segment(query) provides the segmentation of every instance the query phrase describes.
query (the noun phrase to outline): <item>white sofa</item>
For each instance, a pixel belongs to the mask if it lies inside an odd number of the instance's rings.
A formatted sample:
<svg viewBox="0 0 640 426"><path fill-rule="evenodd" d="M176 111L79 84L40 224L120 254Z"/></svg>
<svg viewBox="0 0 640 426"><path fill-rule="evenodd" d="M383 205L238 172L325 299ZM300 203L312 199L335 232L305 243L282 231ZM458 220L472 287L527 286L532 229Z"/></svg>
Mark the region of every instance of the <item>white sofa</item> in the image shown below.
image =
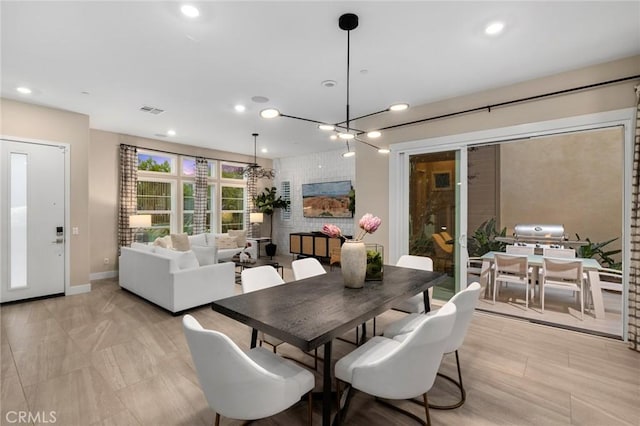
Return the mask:
<svg viewBox="0 0 640 426"><path fill-rule="evenodd" d="M180 252L135 243L133 248L122 247L119 262L119 283L121 287L128 290L173 313L209 303L215 300L233 296L235 283L235 265L230 262L208 264L200 267L193 251Z"/></svg>
<svg viewBox="0 0 640 426"><path fill-rule="evenodd" d="M206 233L187 236L191 248L197 251L197 247L215 247L216 253L214 262L230 262L233 256L242 252L247 252L253 259L257 258L257 251L258 245L256 241L245 236L244 232L238 231L229 231L232 233L241 233L241 237L237 241L237 235L232 236L230 233ZM156 239L153 244L166 248L173 248L172 240L170 234L168 236ZM199 255L200 251L195 254ZM236 238L236 240L231 239Z"/></svg>

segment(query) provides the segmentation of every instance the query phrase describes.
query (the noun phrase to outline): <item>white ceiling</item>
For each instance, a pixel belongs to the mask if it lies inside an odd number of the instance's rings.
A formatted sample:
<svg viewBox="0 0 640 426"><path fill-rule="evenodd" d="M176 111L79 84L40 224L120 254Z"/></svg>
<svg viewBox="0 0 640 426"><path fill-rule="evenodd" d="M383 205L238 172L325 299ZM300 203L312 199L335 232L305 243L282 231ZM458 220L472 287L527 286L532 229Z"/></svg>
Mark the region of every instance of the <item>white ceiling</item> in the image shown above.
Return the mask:
<svg viewBox="0 0 640 426"><path fill-rule="evenodd" d="M259 132L258 145L270 151L259 156L274 158L335 149L339 146L312 124L285 118L261 120L259 110L271 105L286 114L330 122L344 121L346 114L346 33L337 27L338 16L349 11L360 16L360 26L351 33L351 118L383 109L393 102L403 101L415 106L625 57L640 54L640 1L557 2L380 2L195 2L202 15L190 20L180 14L180 2L133 1L127 2L1 1L2 96L90 115L92 128L253 155L252 132ZM482 34L486 23L499 19L507 23L503 34L494 38ZM152 115L138 110L143 104L166 110L162 115ZM21 96L15 88L28 85L35 92ZM337 80L335 88L321 87L322 80ZM267 104L252 102L253 95L270 98ZM157 138L171 128L177 131L176 137ZM248 108L242 115L233 108L237 102ZM393 122L404 122L401 112Z"/></svg>

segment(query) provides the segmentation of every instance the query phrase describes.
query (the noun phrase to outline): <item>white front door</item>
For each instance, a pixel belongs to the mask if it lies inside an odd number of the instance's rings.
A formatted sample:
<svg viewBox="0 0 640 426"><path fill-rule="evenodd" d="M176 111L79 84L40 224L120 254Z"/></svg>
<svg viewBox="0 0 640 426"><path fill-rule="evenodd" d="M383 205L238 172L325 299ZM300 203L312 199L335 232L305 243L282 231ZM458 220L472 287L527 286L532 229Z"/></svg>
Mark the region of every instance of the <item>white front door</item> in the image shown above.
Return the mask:
<svg viewBox="0 0 640 426"><path fill-rule="evenodd" d="M64 229L65 221L65 146L9 141L2 139L0 150L0 231L1 237L0 290L0 303L61 293L65 292L65 237L68 231Z"/></svg>

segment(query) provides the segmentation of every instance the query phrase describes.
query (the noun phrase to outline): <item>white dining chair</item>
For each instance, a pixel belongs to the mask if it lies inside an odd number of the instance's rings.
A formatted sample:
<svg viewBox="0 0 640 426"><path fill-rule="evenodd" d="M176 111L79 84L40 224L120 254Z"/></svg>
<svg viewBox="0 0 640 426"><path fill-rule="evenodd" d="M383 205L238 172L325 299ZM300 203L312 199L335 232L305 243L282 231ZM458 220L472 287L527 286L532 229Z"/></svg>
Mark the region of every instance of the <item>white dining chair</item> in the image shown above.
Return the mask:
<svg viewBox="0 0 640 426"><path fill-rule="evenodd" d="M430 424L430 420L427 393L432 387L441 362L445 347L454 325L456 314L456 305L448 304L433 315L420 315L422 321L401 341L380 336L374 337L338 361L335 366L336 387L338 394L338 401L341 401L340 393L341 383L350 383L344 405L337 414L341 419L345 418L354 389L364 392L376 397L394 400L411 399L422 395L427 423ZM407 415L412 415L385 401L379 401Z"/></svg>
<svg viewBox="0 0 640 426"><path fill-rule="evenodd" d="M221 416L242 420L254 420L272 416L285 410L297 403L306 393L308 402L307 423L312 425L312 393L315 383L314 375L305 369L263 348L254 348L244 353L227 335L217 331L204 329L196 319L190 315L184 315L183 320L183 328L201 388L211 409L216 413L215 426L219 425Z"/></svg>
<svg viewBox="0 0 640 426"><path fill-rule="evenodd" d="M543 248L543 257L560 258L567 258L571 259L576 257L576 253L575 249L569 248L570 249L562 248Z"/></svg>
<svg viewBox="0 0 640 426"><path fill-rule="evenodd" d="M493 281L493 303L495 304L496 297L501 283L509 283L521 285L525 286L525 308L528 308L530 288L530 277L531 269L529 268L527 255L522 255L495 253L494 258Z"/></svg>
<svg viewBox="0 0 640 426"><path fill-rule="evenodd" d="M243 294L275 286L284 284L285 282L275 268L269 265L252 268L245 268L241 273L241 282ZM258 339L261 347L263 342L272 346L273 352L276 353L276 347L283 343L283 341L260 331L258 334Z"/></svg>
<svg viewBox="0 0 640 426"><path fill-rule="evenodd" d="M431 258L423 256L409 255L402 255L397 261L396 266L416 269L428 271L433 271L433 262ZM393 305L393 309L408 313L425 313L424 297L422 293L421 293ZM429 302L432 300L433 290L433 286L428 289Z"/></svg>
<svg viewBox="0 0 640 426"><path fill-rule="evenodd" d="M453 409L462 406L466 399L466 392L463 385L459 355L458 350L462 346L480 296L481 288L479 282L473 282L465 289L455 294L445 305L453 303L456 307L456 319L451 334L447 340L444 351L444 355L455 353L458 376L458 380L444 374L438 372L438 376L442 377L456 385L460 392L460 400L454 404L446 405L440 405L430 404L428 407L438 409ZM391 324L385 330L383 336L402 341L408 337L410 332L422 322L421 317L425 315L416 314L412 314ZM437 314L438 310L426 314L431 315Z"/></svg>
<svg viewBox="0 0 640 426"><path fill-rule="evenodd" d="M545 293L548 288L552 288L571 291L577 295L579 294L581 314L581 319L584 319L584 285L585 277L583 271L582 260L574 260L550 258L545 257L543 260L541 284L540 292L542 313L544 313L545 299Z"/></svg>
<svg viewBox="0 0 640 426"><path fill-rule="evenodd" d="M533 255L535 252L535 248L531 246L530 246L506 245L505 249L506 254L522 255Z"/></svg>
<svg viewBox="0 0 640 426"><path fill-rule="evenodd" d="M326 274L327 272L319 261L315 258L309 257L292 261L291 266L293 274L295 280L299 280L319 275Z"/></svg>

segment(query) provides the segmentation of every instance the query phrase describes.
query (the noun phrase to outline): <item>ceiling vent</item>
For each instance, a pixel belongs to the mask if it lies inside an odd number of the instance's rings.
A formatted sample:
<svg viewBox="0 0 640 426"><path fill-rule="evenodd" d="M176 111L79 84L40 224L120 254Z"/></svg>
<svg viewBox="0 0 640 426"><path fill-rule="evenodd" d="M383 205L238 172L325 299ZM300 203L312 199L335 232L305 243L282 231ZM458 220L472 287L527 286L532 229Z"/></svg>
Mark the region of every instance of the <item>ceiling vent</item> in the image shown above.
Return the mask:
<svg viewBox="0 0 640 426"><path fill-rule="evenodd" d="M164 112L165 112L165 110L149 106L142 106L140 109L140 111L147 112L156 115L158 115Z"/></svg>

